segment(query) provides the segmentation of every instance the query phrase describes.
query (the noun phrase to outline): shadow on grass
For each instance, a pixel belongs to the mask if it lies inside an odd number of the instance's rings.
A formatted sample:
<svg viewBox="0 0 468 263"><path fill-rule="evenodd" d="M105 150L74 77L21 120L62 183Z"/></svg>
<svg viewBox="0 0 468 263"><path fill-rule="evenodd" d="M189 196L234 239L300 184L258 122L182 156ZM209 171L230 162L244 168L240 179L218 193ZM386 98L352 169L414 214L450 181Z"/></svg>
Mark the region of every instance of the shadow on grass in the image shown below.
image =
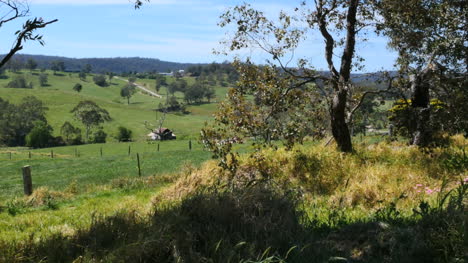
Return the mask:
<svg viewBox="0 0 468 263"><path fill-rule="evenodd" d="M95 217L90 228L79 230L70 237L58 234L35 243L34 238L23 244L0 244L0 261L5 262L118 262L453 262L458 257L462 260L464 248L463 234L465 230L466 216L463 211L463 204L455 204L460 196L450 201L446 209L432 209L424 204L415 210L420 217L402 218L392 205L365 220L351 222L340 216L340 210L330 214L336 217L338 223L333 226L310 218L300 210L297 197L277 191L272 191L267 187L256 186L246 188L220 192L211 190L188 197L179 204L159 207L151 215L143 217L135 213L122 213L109 217ZM461 198L466 194L466 186Z"/></svg>

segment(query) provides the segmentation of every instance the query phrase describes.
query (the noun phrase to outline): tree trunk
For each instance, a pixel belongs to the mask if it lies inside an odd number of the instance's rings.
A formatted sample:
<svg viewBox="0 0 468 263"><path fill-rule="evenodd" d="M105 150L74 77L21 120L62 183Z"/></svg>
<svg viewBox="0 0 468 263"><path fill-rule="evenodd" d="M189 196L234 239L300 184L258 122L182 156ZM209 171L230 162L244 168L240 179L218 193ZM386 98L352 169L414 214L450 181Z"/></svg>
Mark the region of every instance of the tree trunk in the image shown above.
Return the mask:
<svg viewBox="0 0 468 263"><path fill-rule="evenodd" d="M353 150L352 145L351 138L348 126L346 122L346 114L345 112L346 108L347 94L347 90L341 87L335 96L334 96L331 108L331 123L332 133L340 151L345 152L352 152Z"/></svg>
<svg viewBox="0 0 468 263"><path fill-rule="evenodd" d="M420 75L415 77L412 81L412 95L411 106L413 110L414 118L414 129L412 135L411 144L416 145L420 147L424 147L429 146L432 140L432 132L430 128L430 101L429 88L427 82L423 79L427 76L427 72L424 72Z"/></svg>

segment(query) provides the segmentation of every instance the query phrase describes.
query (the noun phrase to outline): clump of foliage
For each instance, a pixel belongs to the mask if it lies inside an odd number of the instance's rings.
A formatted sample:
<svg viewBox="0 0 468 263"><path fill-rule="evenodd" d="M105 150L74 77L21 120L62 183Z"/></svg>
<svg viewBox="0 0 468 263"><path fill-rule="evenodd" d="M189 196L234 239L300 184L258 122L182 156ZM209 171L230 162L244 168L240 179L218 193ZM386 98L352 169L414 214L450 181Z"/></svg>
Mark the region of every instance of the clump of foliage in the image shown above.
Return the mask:
<svg viewBox="0 0 468 263"><path fill-rule="evenodd" d="M118 128L117 137L116 137L119 142L126 142L131 141L132 137L132 130L126 128L122 126L119 126Z"/></svg>
<svg viewBox="0 0 468 263"><path fill-rule="evenodd" d="M48 75L46 73L43 73L39 74L39 82L41 87L49 86L48 85Z"/></svg>
<svg viewBox="0 0 468 263"><path fill-rule="evenodd" d="M0 98L0 145L13 146L24 146L26 137L34 127L34 124L37 120L47 124L45 112L48 108L44 106L43 102L32 96L29 96L22 99L21 103L17 105L12 104Z"/></svg>
<svg viewBox="0 0 468 263"><path fill-rule="evenodd" d="M83 88L81 84L78 83L74 85L73 90L79 93L80 91L81 93L82 88Z"/></svg>
<svg viewBox="0 0 468 263"><path fill-rule="evenodd" d="M61 135L63 136L64 140L67 145L77 145L82 144L81 128L80 130L79 128L73 126L70 122L66 121L62 126L60 130Z"/></svg>
<svg viewBox="0 0 468 263"><path fill-rule="evenodd" d="M107 87L109 85L107 81L106 76L101 74L100 74L93 76L93 80L95 84L101 87Z"/></svg>
<svg viewBox="0 0 468 263"><path fill-rule="evenodd" d="M27 89L32 89L33 87L32 82L28 83L27 82L26 78L23 76L17 76L5 86L8 88L12 88Z"/></svg>
<svg viewBox="0 0 468 263"><path fill-rule="evenodd" d="M102 128L94 132L92 137L91 140L92 143L105 143L106 141L107 135L108 134L104 132Z"/></svg>
<svg viewBox="0 0 468 263"><path fill-rule="evenodd" d="M120 92L121 97L125 98L127 99L127 103L129 106L130 102L130 98L136 93L136 87L133 83L129 83L129 84L122 88Z"/></svg>
<svg viewBox="0 0 468 263"><path fill-rule="evenodd" d="M258 149L264 146L272 146L277 142L282 142L288 149L297 143L302 143L306 136L312 136L318 139L323 137L327 126L326 111L320 93L314 86L285 74L279 69L274 66L257 66L250 64L236 64L240 73L240 78L236 87L230 89L226 100L221 103L215 117L215 125L205 127L202 131L202 140L205 146L212 151L215 157L220 157L224 167L228 162L235 164L234 160L228 161L224 158L235 156L230 153L233 144L241 143L252 138L251 142Z"/></svg>
<svg viewBox="0 0 468 263"><path fill-rule="evenodd" d="M52 134L52 127L46 123L42 121L37 121L32 125L34 125L33 129L30 131L26 137L26 145L27 147L38 148L44 148L50 146L52 142L53 137Z"/></svg>
<svg viewBox="0 0 468 263"><path fill-rule="evenodd" d="M100 107L92 101L86 100L82 101L71 110L75 118L84 124L86 128L86 140L88 140L90 132L92 128L99 125L104 122L112 120L107 110Z"/></svg>

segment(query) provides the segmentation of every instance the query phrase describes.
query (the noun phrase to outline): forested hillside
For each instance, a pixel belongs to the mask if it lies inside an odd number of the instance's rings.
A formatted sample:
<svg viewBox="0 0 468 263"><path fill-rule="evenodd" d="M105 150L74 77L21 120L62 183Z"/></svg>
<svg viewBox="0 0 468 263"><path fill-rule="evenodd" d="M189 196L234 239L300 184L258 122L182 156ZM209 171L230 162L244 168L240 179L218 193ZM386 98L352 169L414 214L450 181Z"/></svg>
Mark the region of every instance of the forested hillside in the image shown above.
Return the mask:
<svg viewBox="0 0 468 263"><path fill-rule="evenodd" d="M202 65L200 64L181 63L164 61L158 59L134 57L130 58L116 57L118 58L80 58L82 59L54 56L34 55L22 54L14 55L14 59L24 63L29 59L33 59L38 63L37 67L40 68L50 69L54 61L60 61L64 62L65 68L68 71L81 71L88 64L91 66L92 72L98 73L111 72L119 73L128 72L169 72L173 71L184 70L191 66L198 65Z"/></svg>

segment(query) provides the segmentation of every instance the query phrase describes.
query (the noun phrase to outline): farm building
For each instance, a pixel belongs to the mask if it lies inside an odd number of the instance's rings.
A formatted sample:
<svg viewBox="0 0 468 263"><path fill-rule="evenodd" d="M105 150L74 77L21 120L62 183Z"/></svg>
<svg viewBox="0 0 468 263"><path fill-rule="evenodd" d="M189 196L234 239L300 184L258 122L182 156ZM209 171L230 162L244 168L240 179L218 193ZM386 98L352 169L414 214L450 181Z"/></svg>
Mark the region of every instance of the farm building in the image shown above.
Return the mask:
<svg viewBox="0 0 468 263"><path fill-rule="evenodd" d="M175 140L176 138L176 136L170 129L166 128L160 128L156 129L147 135L152 140Z"/></svg>

